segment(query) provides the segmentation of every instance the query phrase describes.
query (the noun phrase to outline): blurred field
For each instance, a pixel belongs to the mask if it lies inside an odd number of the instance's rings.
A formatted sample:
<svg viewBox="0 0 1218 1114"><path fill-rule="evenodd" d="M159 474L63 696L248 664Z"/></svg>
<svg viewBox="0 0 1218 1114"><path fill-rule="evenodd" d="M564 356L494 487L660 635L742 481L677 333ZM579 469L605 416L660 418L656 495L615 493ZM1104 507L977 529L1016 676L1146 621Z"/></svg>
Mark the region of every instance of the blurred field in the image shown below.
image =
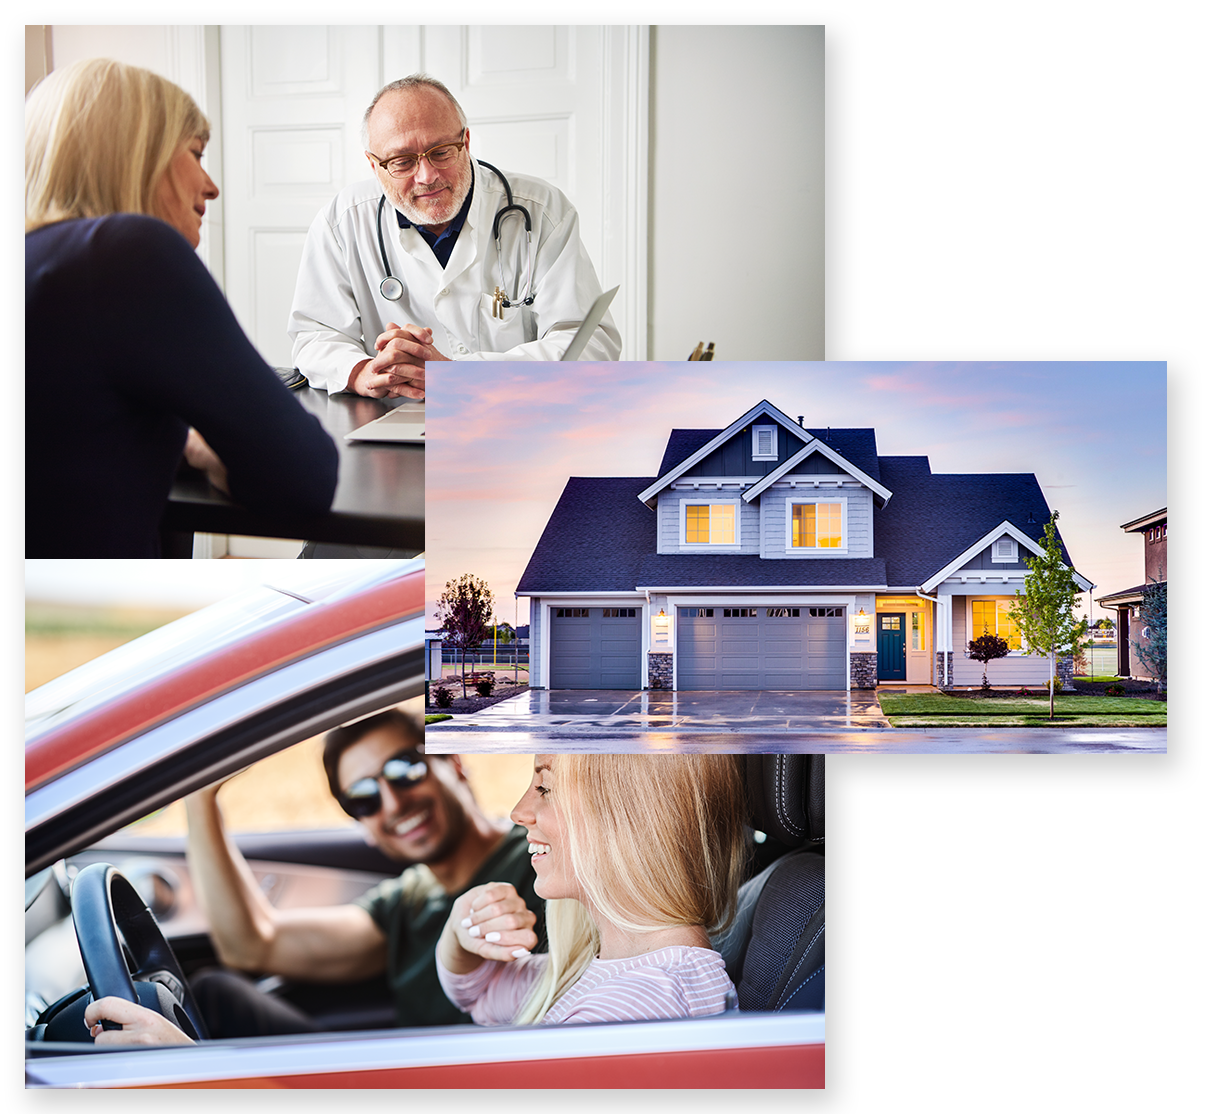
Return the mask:
<svg viewBox="0 0 1218 1114"><path fill-rule="evenodd" d="M321 764L321 736L306 740L266 759L230 780L221 791L220 800L228 826L235 831L282 830L343 826L352 823L330 795ZM35 616L30 608L27 617L25 680L27 692L173 618L178 614L134 617L129 613L82 613L76 620L66 616ZM532 772L531 755L466 755L461 761L479 802L489 815L506 816L528 785ZM185 807L178 802L132 825L130 829L149 836L185 833ZM422 717L423 703L421 698L401 705L407 713Z"/></svg>

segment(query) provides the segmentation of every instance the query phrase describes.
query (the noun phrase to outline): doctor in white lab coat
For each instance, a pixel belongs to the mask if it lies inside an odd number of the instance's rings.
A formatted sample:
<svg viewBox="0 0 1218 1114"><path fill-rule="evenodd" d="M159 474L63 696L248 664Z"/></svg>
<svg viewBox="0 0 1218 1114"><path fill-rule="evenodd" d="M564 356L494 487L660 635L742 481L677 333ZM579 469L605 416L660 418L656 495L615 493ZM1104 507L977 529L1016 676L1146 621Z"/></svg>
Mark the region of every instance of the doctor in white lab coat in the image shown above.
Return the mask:
<svg viewBox="0 0 1218 1114"><path fill-rule="evenodd" d="M289 322L294 361L313 386L374 396L425 397L425 362L462 359L557 360L602 288L579 237L578 214L562 192L537 179L509 174L514 203L528 210L532 223L532 245L528 243L522 216L514 210L502 215L498 251L492 233L496 213L508 202L499 176L472 160L464 114L446 89L432 79L415 76L391 84L377 96L365 117L365 149L377 180L346 187L313 221L304 250ZM587 360L616 360L621 352L621 336L607 315L584 349ZM378 237L379 226L391 274L403 288L400 300L390 300L381 290L386 274ZM532 305L519 304L531 293Z"/></svg>

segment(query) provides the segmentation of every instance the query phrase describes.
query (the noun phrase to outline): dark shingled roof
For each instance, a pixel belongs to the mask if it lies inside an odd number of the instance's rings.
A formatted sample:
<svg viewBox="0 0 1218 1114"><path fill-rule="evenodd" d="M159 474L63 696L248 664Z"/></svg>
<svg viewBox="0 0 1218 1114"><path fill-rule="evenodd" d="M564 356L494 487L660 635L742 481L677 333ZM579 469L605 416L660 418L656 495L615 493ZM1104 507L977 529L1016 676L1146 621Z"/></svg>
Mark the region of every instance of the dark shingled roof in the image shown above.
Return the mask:
<svg viewBox="0 0 1218 1114"><path fill-rule="evenodd" d="M656 478L666 474L719 434L722 430L672 429Z"/></svg>
<svg viewBox="0 0 1218 1114"><path fill-rule="evenodd" d="M638 585L637 573L640 559L656 550L657 530L655 514L636 497L653 480L649 478L597 478L573 477L568 481L517 587L517 592L550 591L631 591Z"/></svg>
<svg viewBox="0 0 1218 1114"><path fill-rule="evenodd" d="M718 554L657 554L656 514L636 497L655 481L650 477L570 478L522 576L517 591L527 593L632 591L638 587L690 587L724 585L798 587L881 585L904 589L923 583L1005 520L1038 542L1051 513L1034 474L932 474L927 456L876 457L873 430L835 430L827 438L824 431L811 431L894 493L887 506L874 505L874 558L810 559L762 559L756 555ZM661 469L669 470L719 433L714 430L673 430Z"/></svg>
<svg viewBox="0 0 1218 1114"><path fill-rule="evenodd" d="M1050 512L1034 474L932 474L926 457L880 457L880 481L894 493L886 508L875 510L874 552L887 558L891 585L908 586L922 583L1005 520L1039 543ZM1063 544L1063 558L1070 562Z"/></svg>
<svg viewBox="0 0 1218 1114"><path fill-rule="evenodd" d="M810 560L761 559L756 555L712 554L652 554L641 562L639 586L650 588L738 586L809 587L832 586L883 586L888 584L884 559L875 558Z"/></svg>

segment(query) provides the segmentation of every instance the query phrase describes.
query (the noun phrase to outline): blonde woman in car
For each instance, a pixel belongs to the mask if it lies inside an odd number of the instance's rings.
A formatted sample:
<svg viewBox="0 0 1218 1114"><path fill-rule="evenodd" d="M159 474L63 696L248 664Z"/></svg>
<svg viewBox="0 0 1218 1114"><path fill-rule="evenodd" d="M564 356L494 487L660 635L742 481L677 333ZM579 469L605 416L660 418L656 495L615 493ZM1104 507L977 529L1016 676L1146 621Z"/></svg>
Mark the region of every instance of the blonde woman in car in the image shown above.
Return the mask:
<svg viewBox="0 0 1218 1114"><path fill-rule="evenodd" d="M734 992L720 956L710 946L710 936L732 920L746 854L743 790L737 761L730 755L572 755L538 756L531 786L511 814L528 831L538 895L546 898L548 952L535 954L534 918L510 884L494 883L474 888L458 899L436 949L440 982L451 1000L480 1024L548 1024L699 1016L724 1012Z"/></svg>

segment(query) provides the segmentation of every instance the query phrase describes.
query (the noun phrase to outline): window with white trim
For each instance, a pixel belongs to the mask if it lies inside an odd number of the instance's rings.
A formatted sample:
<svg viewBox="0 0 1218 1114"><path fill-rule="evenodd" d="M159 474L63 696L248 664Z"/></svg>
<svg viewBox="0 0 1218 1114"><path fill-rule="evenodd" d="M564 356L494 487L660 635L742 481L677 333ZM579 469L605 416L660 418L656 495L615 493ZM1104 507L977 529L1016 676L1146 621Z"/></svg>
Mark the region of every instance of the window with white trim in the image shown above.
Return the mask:
<svg viewBox="0 0 1218 1114"><path fill-rule="evenodd" d="M999 538L992 543L991 550L991 558L996 563L1013 563L1018 561L1018 544L1013 538L1005 536Z"/></svg>
<svg viewBox="0 0 1218 1114"><path fill-rule="evenodd" d="M752 428L753 460L774 461L778 460L777 449L777 439L778 427L774 425L754 425Z"/></svg>
<svg viewBox="0 0 1218 1114"><path fill-rule="evenodd" d="M847 514L846 501L842 499L793 497L786 500L786 548L788 552L808 552L813 550L843 552L847 550Z"/></svg>
<svg viewBox="0 0 1218 1114"><path fill-rule="evenodd" d="M1019 651L1022 645L1019 630L1011 620L1008 611L1013 601L1006 599L972 599L971 604L971 630L970 640L975 639L984 634L992 634L1006 641L1010 651Z"/></svg>
<svg viewBox="0 0 1218 1114"><path fill-rule="evenodd" d="M739 547L739 506L738 501L680 500L680 545L694 547Z"/></svg>

